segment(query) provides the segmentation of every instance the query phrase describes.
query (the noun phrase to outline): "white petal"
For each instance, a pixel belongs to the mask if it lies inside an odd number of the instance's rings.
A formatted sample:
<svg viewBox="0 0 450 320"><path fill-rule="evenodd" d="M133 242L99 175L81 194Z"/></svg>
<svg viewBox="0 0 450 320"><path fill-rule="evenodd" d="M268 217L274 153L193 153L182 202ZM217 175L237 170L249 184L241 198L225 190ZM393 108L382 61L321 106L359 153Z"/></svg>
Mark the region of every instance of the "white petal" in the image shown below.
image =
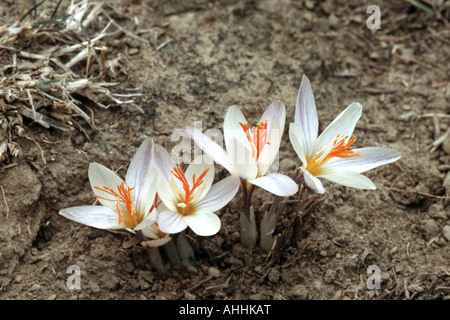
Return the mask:
<svg viewBox="0 0 450 320"><path fill-rule="evenodd" d="M236 194L238 190L240 185L240 181L238 177L233 176L229 176L218 182L213 185L204 199L196 204L196 208L199 210L205 209L211 212L215 212L219 210L229 203L233 199Z"/></svg>
<svg viewBox="0 0 450 320"><path fill-rule="evenodd" d="M59 214L73 221L87 225L93 227L101 229L123 229L124 227L119 224L118 220L118 213L105 206L78 206L60 210Z"/></svg>
<svg viewBox="0 0 450 320"><path fill-rule="evenodd" d="M195 210L197 211L193 214L185 217L185 220L188 225L197 235L204 236L210 236L215 234L219 231L221 226L221 222L218 216L212 212L205 210Z"/></svg>
<svg viewBox="0 0 450 320"><path fill-rule="evenodd" d="M207 170L208 170L206 174L203 179L203 182L200 187L203 188L202 194L196 200L201 200L207 193L211 187L214 179L214 165L209 164L202 160L204 158L201 156L194 158L194 161L190 164L186 170L185 175L191 189L192 189L193 185L193 175L195 174L196 181L200 176L202 174Z"/></svg>
<svg viewBox="0 0 450 320"><path fill-rule="evenodd" d="M230 148L233 147L229 145L233 143L231 139L235 138L244 146L250 150L250 145L245 133L245 132L239 123L246 124L248 123L245 117L237 106L231 106L228 110L225 116L224 125L224 138L227 151L230 152Z"/></svg>
<svg viewBox="0 0 450 320"><path fill-rule="evenodd" d="M326 168L321 176L326 179L335 183L350 187L361 189L369 189L373 190L377 188L370 179L363 175L354 171L337 169L332 169Z"/></svg>
<svg viewBox="0 0 450 320"><path fill-rule="evenodd" d="M302 170L304 178L304 180L308 187L314 192L319 194L323 194L325 191L323 185L319 179L315 177L302 167L299 168Z"/></svg>
<svg viewBox="0 0 450 320"><path fill-rule="evenodd" d="M277 158L280 146L281 141L281 137L284 131L280 127L280 121L275 122L270 130L267 135L267 144L263 148L258 159L257 163L259 171L259 175L265 175L274 162Z"/></svg>
<svg viewBox="0 0 450 320"><path fill-rule="evenodd" d="M93 187L96 187L102 188L105 186L109 188L114 189L117 193L117 186L121 184L123 181L118 175L111 170L100 164L96 163L90 163L88 173L89 178L92 190L93 190L94 194L101 196L101 197L113 200L117 200L117 198ZM116 210L116 201L109 201L101 199L98 199L101 204L113 210Z"/></svg>
<svg viewBox="0 0 450 320"><path fill-rule="evenodd" d="M170 171L176 166L172 159L170 155L166 150L165 148L158 144L155 144L154 147L155 151L154 156L155 166L160 174L168 181L170 176Z"/></svg>
<svg viewBox="0 0 450 320"><path fill-rule="evenodd" d="M172 238L168 236L160 239L159 239L143 241L141 244L145 247L150 247L152 248L162 246L168 243ZM145 236L145 232L144 230L144 234Z"/></svg>
<svg viewBox="0 0 450 320"><path fill-rule="evenodd" d="M188 225L187 224L184 218L179 214L178 213L168 210L160 213L158 217L158 225L161 231L165 233L174 234L182 231L186 229Z"/></svg>
<svg viewBox="0 0 450 320"><path fill-rule="evenodd" d="M153 209L150 213L148 212L150 208L153 203L153 201L149 201L150 205L145 205L149 207L148 208L146 212L146 214L143 221L142 221L133 229L136 230L140 230L145 229L157 223L158 217L158 211L155 209Z"/></svg>
<svg viewBox="0 0 450 320"><path fill-rule="evenodd" d="M348 136L350 138L353 132L357 122L360 118L362 111L362 107L360 103L354 102L348 106L345 110L338 115L334 120L322 133L317 139L316 143L314 144L313 153L315 153L319 151L327 146L336 139L338 134L342 137Z"/></svg>
<svg viewBox="0 0 450 320"><path fill-rule="evenodd" d="M270 131L272 127L275 123L279 122L279 129L281 132L281 134L284 132L286 113L285 107L283 103L279 101L275 102L273 102L265 111L261 117L260 122L260 123L266 120L267 120L268 126L268 130ZM280 136L281 139L281 135Z"/></svg>
<svg viewBox="0 0 450 320"><path fill-rule="evenodd" d="M228 151L229 161L233 167L231 174L239 177L245 180L250 180L256 178L258 174L258 168L256 163L250 151L235 138L233 136L229 143L229 147Z"/></svg>
<svg viewBox="0 0 450 320"><path fill-rule="evenodd" d="M156 240L161 238L162 233L160 229L157 224L153 224L148 227L143 229L142 230L143 234L149 239L151 239ZM166 233L164 237L165 238L170 238Z"/></svg>
<svg viewBox="0 0 450 320"><path fill-rule="evenodd" d="M299 125L303 132L303 145L307 154L311 154L312 152L314 142L317 138L318 134L318 119L314 96L309 79L305 76L303 76L300 86L297 98L295 112L295 122Z"/></svg>
<svg viewBox="0 0 450 320"><path fill-rule="evenodd" d="M217 163L224 167L224 168L230 172L233 170L231 165L228 160L228 154L220 145L213 141L207 136L201 132L196 129L191 127L187 127L186 129L189 134L194 141L199 147L205 153L212 159Z"/></svg>
<svg viewBox="0 0 450 320"><path fill-rule="evenodd" d="M302 163L302 164L306 165L307 163L306 156L307 158L307 151L303 144L303 132L299 125L296 123L291 123L289 127L289 137L294 150L296 152Z"/></svg>
<svg viewBox="0 0 450 320"><path fill-rule="evenodd" d="M134 188L134 194L139 195L141 189L146 182L149 174L153 166L154 150L154 146L153 139L147 138L142 143L133 157L128 168L125 180L127 185Z"/></svg>
<svg viewBox="0 0 450 320"><path fill-rule="evenodd" d="M348 158L335 158L326 163L326 168L337 168L339 167L346 170L350 170L358 173L362 173L382 165L394 162L400 159L401 155L397 150L388 148L372 147L368 147L366 148L352 149L355 154L362 154L359 156Z"/></svg>
<svg viewBox="0 0 450 320"><path fill-rule="evenodd" d="M150 209L153 204L157 190L159 181L157 171L156 169L152 169L150 173L149 173L145 182L140 189L139 194L135 194L135 201L136 209L143 214L147 215Z"/></svg>
<svg viewBox="0 0 450 320"><path fill-rule="evenodd" d="M268 175L251 180L249 180L249 183L256 185L276 195L281 196L290 196L294 194L298 191L298 185L289 177L285 175L278 173L273 173Z"/></svg>
<svg viewBox="0 0 450 320"><path fill-rule="evenodd" d="M176 203L177 205L178 200L177 196L173 191L168 181L161 177L158 182L158 187L157 191L159 199L160 199L167 208L168 210L176 212L177 210Z"/></svg>

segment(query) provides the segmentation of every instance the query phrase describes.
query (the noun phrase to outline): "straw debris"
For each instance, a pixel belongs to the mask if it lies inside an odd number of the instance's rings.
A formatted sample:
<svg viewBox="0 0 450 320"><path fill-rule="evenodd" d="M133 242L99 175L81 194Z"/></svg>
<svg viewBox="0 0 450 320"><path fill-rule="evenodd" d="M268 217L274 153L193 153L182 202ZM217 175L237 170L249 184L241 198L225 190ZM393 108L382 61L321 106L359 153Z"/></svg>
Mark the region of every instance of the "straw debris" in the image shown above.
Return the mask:
<svg viewBox="0 0 450 320"><path fill-rule="evenodd" d="M39 18L35 15L45 0L37 3L33 0L34 5L31 9L23 8L20 18L10 25L0 25L0 161L19 155L19 146L14 140L25 135L24 117L30 120L25 123L37 123L43 127L66 131L77 129L83 132L82 124L86 123L94 130L102 130L95 126L93 111L89 106L97 106L105 109L111 106L125 106L142 112L133 99L141 93L113 92L120 83L116 79L123 70L120 61L123 57L119 55L110 60L106 60L108 49L108 41L119 36L127 35L131 32L118 25L107 11L114 8L101 2L84 0L76 3L72 0L62 17L55 18L62 0L59 1L51 16L46 16L44 11Z"/></svg>

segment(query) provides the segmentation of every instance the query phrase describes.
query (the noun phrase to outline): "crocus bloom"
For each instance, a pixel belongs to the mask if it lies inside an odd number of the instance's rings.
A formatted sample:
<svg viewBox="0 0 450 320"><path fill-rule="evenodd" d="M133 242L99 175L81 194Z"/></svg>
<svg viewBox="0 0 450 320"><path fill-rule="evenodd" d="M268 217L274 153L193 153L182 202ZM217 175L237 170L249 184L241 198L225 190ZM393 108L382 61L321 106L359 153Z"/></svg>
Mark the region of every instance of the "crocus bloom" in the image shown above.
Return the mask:
<svg viewBox="0 0 450 320"><path fill-rule="evenodd" d="M201 236L208 236L216 234L220 230L221 224L219 217L214 213L222 208L231 201L237 192L239 185L239 179L230 176L214 184L213 185L214 173L214 166L206 164L195 159L188 167L185 172L180 166L176 166L166 151L166 155L161 159L166 166L166 175L163 174L159 182L158 194L163 202L167 209L159 213L158 224L161 230L167 233L174 234L182 231L189 227L197 234Z"/></svg>
<svg viewBox="0 0 450 320"><path fill-rule="evenodd" d="M290 140L294 149L302 162L300 169L303 173L306 183L314 192L321 193L325 191L319 177L345 186L363 189L377 189L372 181L361 173L382 165L394 162L400 158L399 152L389 148L371 147L350 149L357 139L352 135L357 122L361 116L362 110L362 105L356 102L350 104L318 137L318 119L315 102L309 79L303 76L297 99L295 113L295 122L290 124L289 132Z"/></svg>
<svg viewBox="0 0 450 320"><path fill-rule="evenodd" d="M249 189L258 186L270 192L279 196L289 196L297 192L298 188L297 184L290 178L285 175L274 172L269 172L277 157L285 124L285 106L280 102L276 102L271 104L263 114L257 125L251 128L248 122L238 107L232 105L227 111L224 122L224 139L226 147L226 152L221 146L199 131L191 127L185 128L198 146L210 157L229 171L231 175L239 177L243 188Z"/></svg>
<svg viewBox="0 0 450 320"><path fill-rule="evenodd" d="M158 175L154 160L154 145L153 140L149 138L142 143L131 162L124 181L115 173L101 164L95 163L90 163L88 172L90 183L95 196L102 205L95 205L79 206L63 209L59 213L69 219L95 228L115 230L124 229L134 233L139 230L148 238L146 246L159 246L168 242L171 238L159 230L157 223L157 208L161 203L156 192L158 180Z"/></svg>

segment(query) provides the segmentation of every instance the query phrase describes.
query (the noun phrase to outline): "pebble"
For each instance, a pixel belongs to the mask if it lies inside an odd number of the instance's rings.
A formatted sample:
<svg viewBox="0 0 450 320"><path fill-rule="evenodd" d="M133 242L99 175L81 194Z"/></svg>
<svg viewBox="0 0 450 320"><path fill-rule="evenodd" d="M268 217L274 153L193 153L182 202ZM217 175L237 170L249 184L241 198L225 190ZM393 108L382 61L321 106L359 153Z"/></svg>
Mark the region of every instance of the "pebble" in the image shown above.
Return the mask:
<svg viewBox="0 0 450 320"><path fill-rule="evenodd" d="M412 109L412 107L410 105L406 104L402 106L402 108L403 110L408 111Z"/></svg>
<svg viewBox="0 0 450 320"><path fill-rule="evenodd" d="M139 53L139 49L137 48L130 48L128 52L130 56L131 55L135 55Z"/></svg>
<svg viewBox="0 0 450 320"><path fill-rule="evenodd" d="M268 275L268 280L273 283L277 283L279 279L281 274L279 273L281 272L276 269L271 269Z"/></svg>
<svg viewBox="0 0 450 320"><path fill-rule="evenodd" d="M187 270L195 274L199 273L198 272L198 269L194 266L188 265L187 267L186 265L186 270Z"/></svg>
<svg viewBox="0 0 450 320"><path fill-rule="evenodd" d="M442 232L444 237L449 241L450 241L450 226L448 225L447 225L443 227L443 231Z"/></svg>
<svg viewBox="0 0 450 320"><path fill-rule="evenodd" d="M196 300L196 296L195 295L190 293L186 291L185 293L184 291L184 296L186 297L183 297L187 300Z"/></svg>
<svg viewBox="0 0 450 320"><path fill-rule="evenodd" d="M295 297L296 298L303 300L307 298L308 294L308 290L305 285L300 284L296 284L298 285L293 286L291 290L291 295Z"/></svg>
<svg viewBox="0 0 450 320"><path fill-rule="evenodd" d="M17 275L14 279L15 282L18 283L19 283L23 280L24 276L20 275Z"/></svg>
<svg viewBox="0 0 450 320"><path fill-rule="evenodd" d="M220 270L217 269L213 267L210 267L208 270L208 274L213 277L216 278L218 278L219 277L221 273Z"/></svg>
<svg viewBox="0 0 450 320"><path fill-rule="evenodd" d="M41 289L41 286L38 284L34 284L31 289L31 291L37 291Z"/></svg>
<svg viewBox="0 0 450 320"><path fill-rule="evenodd" d="M324 278L324 282L329 284L333 282L336 278L337 276L337 272L335 270L329 269L325 272Z"/></svg>

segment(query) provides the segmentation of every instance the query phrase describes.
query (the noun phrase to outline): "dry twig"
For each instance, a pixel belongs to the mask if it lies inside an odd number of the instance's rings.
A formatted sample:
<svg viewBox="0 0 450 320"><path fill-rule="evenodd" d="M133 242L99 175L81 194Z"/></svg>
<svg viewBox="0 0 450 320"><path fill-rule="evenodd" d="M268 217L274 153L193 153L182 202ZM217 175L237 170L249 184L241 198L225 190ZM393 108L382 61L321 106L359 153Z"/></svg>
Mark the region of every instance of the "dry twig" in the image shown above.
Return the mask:
<svg viewBox="0 0 450 320"><path fill-rule="evenodd" d="M15 117L23 116L44 127L65 131L74 130L74 123L84 132L84 130L74 118L81 117L93 130L102 130L95 125L93 110L85 104L89 103L106 109L110 106L127 106L142 112L133 99L136 95L119 95L111 90L120 83L104 81L104 75L115 76L115 67L119 64L120 56L111 61L105 61L105 53L108 49L108 39L121 33L131 37L130 32L113 20L107 11L111 9L102 2L83 0L76 2L72 1L64 16L55 19L57 8L50 17L41 17L36 21L33 15L43 1L36 4L31 10L25 7L29 3L25 1L20 20L0 27L0 57L5 63L0 69L0 110L8 118L6 133L13 141L15 134L10 123L23 121L11 121ZM2 160L8 155L3 153ZM96 63L99 68L93 68ZM99 19L101 15L105 19ZM101 26L103 20L105 25ZM89 116L85 110L89 111Z"/></svg>

